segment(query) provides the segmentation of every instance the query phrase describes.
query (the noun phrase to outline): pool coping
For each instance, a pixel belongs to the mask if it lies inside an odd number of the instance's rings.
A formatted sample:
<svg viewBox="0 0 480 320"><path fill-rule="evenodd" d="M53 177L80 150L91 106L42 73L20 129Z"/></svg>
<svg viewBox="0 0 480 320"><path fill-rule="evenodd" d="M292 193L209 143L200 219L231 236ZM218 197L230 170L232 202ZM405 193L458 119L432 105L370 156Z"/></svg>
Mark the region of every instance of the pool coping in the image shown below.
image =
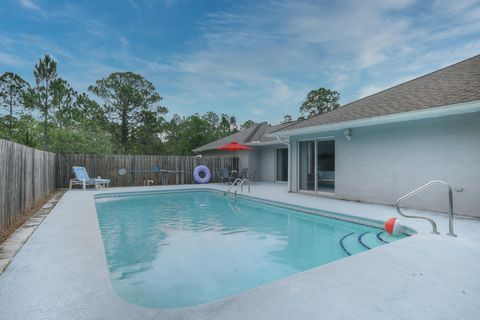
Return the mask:
<svg viewBox="0 0 480 320"><path fill-rule="evenodd" d="M358 319L360 314L373 319L409 319L422 312L423 319L437 319L441 316L461 316L466 319L470 319L479 312L480 280L476 267L480 261L480 252L478 244L467 239L455 239L444 236L435 236L422 232L416 235L277 280L224 299L193 307L169 309L149 309L130 304L119 297L111 284L94 202L95 191L71 191L66 193L0 277L0 313L7 319L69 318L73 319L239 319L292 319L307 318L330 319ZM126 189L112 189L105 192L151 190L147 188L130 188ZM464 263L461 272L455 275L451 270L458 270L458 261ZM382 287L386 283L398 288L400 292ZM453 303L455 313L445 307ZM363 273L373 267L376 273ZM386 312L390 307L398 308L393 312ZM441 263L446 270L436 267ZM421 302L423 298L431 308ZM376 301L374 306L367 301Z"/></svg>
<svg viewBox="0 0 480 320"><path fill-rule="evenodd" d="M30 237L40 225L46 217L54 208L59 199L63 196L64 191L56 191L45 204L41 207L30 217L2 243L0 245L0 275L3 273L18 252L28 240Z"/></svg>

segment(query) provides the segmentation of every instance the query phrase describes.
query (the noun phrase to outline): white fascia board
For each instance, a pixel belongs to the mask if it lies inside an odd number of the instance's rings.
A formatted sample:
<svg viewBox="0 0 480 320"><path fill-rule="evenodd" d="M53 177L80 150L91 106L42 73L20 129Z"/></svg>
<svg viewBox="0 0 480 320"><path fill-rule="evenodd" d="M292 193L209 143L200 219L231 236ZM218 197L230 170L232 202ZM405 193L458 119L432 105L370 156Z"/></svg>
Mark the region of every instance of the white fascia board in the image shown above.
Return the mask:
<svg viewBox="0 0 480 320"><path fill-rule="evenodd" d="M254 147L270 146L282 144L280 142L276 141L270 141L268 142L261 142L257 143L253 142L247 143L242 143L242 144L247 146Z"/></svg>
<svg viewBox="0 0 480 320"><path fill-rule="evenodd" d="M307 127L270 133L265 135L268 137L286 137L321 132L340 130L350 128L369 126L407 121L417 120L462 114L478 112L480 111L480 100L475 101L444 106L413 111L388 115L341 122Z"/></svg>

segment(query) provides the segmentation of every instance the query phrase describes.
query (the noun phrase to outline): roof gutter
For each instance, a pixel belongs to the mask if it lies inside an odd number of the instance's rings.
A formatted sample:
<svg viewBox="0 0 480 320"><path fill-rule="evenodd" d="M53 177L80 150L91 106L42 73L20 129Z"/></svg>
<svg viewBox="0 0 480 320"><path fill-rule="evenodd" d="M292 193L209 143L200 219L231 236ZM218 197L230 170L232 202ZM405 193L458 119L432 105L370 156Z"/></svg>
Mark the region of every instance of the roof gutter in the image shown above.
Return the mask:
<svg viewBox="0 0 480 320"><path fill-rule="evenodd" d="M291 145L289 140L286 141L281 138L278 136L276 136L277 141L284 144L288 146L288 164L287 162L288 170L288 182L287 180L288 186L288 192L292 192L291 183L292 170L291 169L292 156Z"/></svg>
<svg viewBox="0 0 480 320"><path fill-rule="evenodd" d="M419 110L388 115L334 123L307 127L282 131L274 132L265 135L268 137L287 137L295 135L299 135L329 131L340 130L350 128L369 126L393 123L405 121L418 120L439 117L478 112L480 111L480 100L438 107Z"/></svg>
<svg viewBox="0 0 480 320"><path fill-rule="evenodd" d="M268 146L277 145L280 143L276 140L272 140L274 141L258 142L253 142L245 143L243 144L249 146L253 147L257 147ZM283 143L285 142L280 142Z"/></svg>

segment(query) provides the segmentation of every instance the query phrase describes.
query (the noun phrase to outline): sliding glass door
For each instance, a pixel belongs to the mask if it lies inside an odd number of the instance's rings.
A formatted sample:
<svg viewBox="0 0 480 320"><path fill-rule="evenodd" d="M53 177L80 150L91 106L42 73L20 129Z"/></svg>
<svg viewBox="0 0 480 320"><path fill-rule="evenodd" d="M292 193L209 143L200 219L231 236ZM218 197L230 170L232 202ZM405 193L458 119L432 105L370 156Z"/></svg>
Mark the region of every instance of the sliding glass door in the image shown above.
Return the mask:
<svg viewBox="0 0 480 320"><path fill-rule="evenodd" d="M315 145L314 141L301 141L299 144L299 189L302 190L315 191Z"/></svg>
<svg viewBox="0 0 480 320"><path fill-rule="evenodd" d="M276 180L279 181L288 181L288 148L280 148L276 150Z"/></svg>
<svg viewBox="0 0 480 320"><path fill-rule="evenodd" d="M298 170L299 188L300 190L321 192L334 192L335 184L335 140L313 140L309 141L299 141L299 165Z"/></svg>
<svg viewBox="0 0 480 320"><path fill-rule="evenodd" d="M318 140L317 143L317 191L322 192L334 192L335 182L335 144L334 140Z"/></svg>

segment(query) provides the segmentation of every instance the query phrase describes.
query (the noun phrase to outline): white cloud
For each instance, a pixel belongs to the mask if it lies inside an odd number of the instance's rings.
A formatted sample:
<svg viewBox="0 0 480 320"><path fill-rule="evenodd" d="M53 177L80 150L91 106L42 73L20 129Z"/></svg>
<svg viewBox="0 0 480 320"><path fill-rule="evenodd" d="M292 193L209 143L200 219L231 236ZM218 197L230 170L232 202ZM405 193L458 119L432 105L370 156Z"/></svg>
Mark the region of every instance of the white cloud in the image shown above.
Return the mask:
<svg viewBox="0 0 480 320"><path fill-rule="evenodd" d="M120 36L119 39L120 43L123 48L126 48L129 44L129 42L127 38L123 36Z"/></svg>
<svg viewBox="0 0 480 320"><path fill-rule="evenodd" d="M177 0L164 0L164 3L166 7L170 7L174 6L177 2Z"/></svg>
<svg viewBox="0 0 480 320"><path fill-rule="evenodd" d="M355 1L347 2L330 10L316 2L302 1L291 2L285 1L272 1L265 4L258 4L243 13L219 12L208 15L201 25L203 32L198 42L202 44L199 49L193 49L189 53L176 55L173 60L173 67L181 73L178 85L189 89L204 98L221 94L223 98L230 97L238 97L247 105L252 103L251 110L261 105L273 111L265 114L268 120L279 119L286 109L292 114L296 114L300 103L308 91L314 88L337 86L332 89L344 88L361 70L377 65L389 58L390 52L396 50L405 52L409 47L404 43L411 38L409 22L402 18L392 19L386 23L388 11L405 9L412 1L402 1L387 5L382 1L368 1L360 5Z"/></svg>
<svg viewBox="0 0 480 320"><path fill-rule="evenodd" d="M296 115L300 104L309 90L321 87L339 90L345 102L374 93L400 82L479 53L480 13L479 1L469 0L423 2L411 0L386 1L382 0L347 0L332 2L322 2L314 0L268 0L247 5L236 1L235 11L212 11L199 19L196 37L181 45L182 51L165 55L153 53L146 55L135 45L135 32L146 32L146 23L140 31L136 25L125 29L111 25L97 16L88 14L73 5L56 8L41 8L36 0L19 0L24 7L33 6L45 10L45 16L70 19L80 25L90 38L105 41L105 45L92 46L88 39L82 39L66 50L59 39L44 37L40 38L20 36L24 44L18 47L38 57L37 52L51 52L77 66L86 65L81 75L69 72L80 85L84 86L114 70L127 69L140 73L156 84L167 105L173 112L185 113L208 111L236 113L240 121L255 115L258 121L278 122L285 113ZM164 0L160 3L149 0L128 0L137 17L146 15L157 5L159 10L174 5L180 9L181 0ZM2 48L3 60L15 63L13 52Z"/></svg>
<svg viewBox="0 0 480 320"><path fill-rule="evenodd" d="M30 63L25 60L21 58L16 55L0 52L0 66L18 67L26 64Z"/></svg>
<svg viewBox="0 0 480 320"><path fill-rule="evenodd" d="M111 31L108 27L104 26L106 25L100 21L93 19L89 19L84 22L85 26L84 30L91 35L97 36L103 38L107 38L109 35Z"/></svg>
<svg viewBox="0 0 480 320"><path fill-rule="evenodd" d="M24 7L28 9L37 11L41 11L41 9L37 3L33 0L19 0L19 3Z"/></svg>
<svg viewBox="0 0 480 320"><path fill-rule="evenodd" d="M250 110L251 114L255 116L259 116L264 115L265 111L263 108L253 107L251 107Z"/></svg>
<svg viewBox="0 0 480 320"><path fill-rule="evenodd" d="M410 22L401 16L392 15L392 11L408 8L412 1L401 1L397 2L381 1L343 1L334 6L323 6L311 1L293 2L286 1L281 3L286 14L282 18L282 23L279 27L283 35L295 39L302 44L319 46L328 55L338 55L349 60L350 65L355 68L365 68L383 62L397 46L411 39Z"/></svg>
<svg viewBox="0 0 480 320"><path fill-rule="evenodd" d="M479 0L457 0L453 1L449 0L436 0L433 2L436 10L438 11L450 13L455 13L464 12L479 4Z"/></svg>
<svg viewBox="0 0 480 320"><path fill-rule="evenodd" d="M427 52L421 55L418 55L409 67L413 69L427 69L427 71L433 71L440 68L445 67L452 64L473 56L480 54L480 39L476 40L468 41L459 45L437 49L437 50Z"/></svg>
<svg viewBox="0 0 480 320"><path fill-rule="evenodd" d="M358 97L359 99L373 94L383 90L384 89L388 88L386 87L372 85L368 85L363 87L359 90Z"/></svg>
<svg viewBox="0 0 480 320"><path fill-rule="evenodd" d="M419 75L479 53L478 42L463 40L464 44L457 49L448 48L455 35L467 36L480 31L478 1L463 1L455 4L451 11L438 4L425 4L425 12L412 13L414 0L396 1L371 0L367 1L342 1L327 5L314 1L283 1L279 0L256 5L242 13L222 12L208 15L202 26L201 49L193 50L188 54L176 56L175 66L184 74L181 83L202 91L229 92L231 82L236 83L245 95L242 99L246 105L256 100L255 108L259 105L270 108L276 104L279 110L284 110L286 105L296 111L299 103L308 90L322 86L348 92L344 99L348 101L374 93ZM437 15L441 17L440 21L432 21ZM450 21L454 15L456 22L452 25ZM221 86L212 90L211 85ZM264 116L275 115L269 112Z"/></svg>
<svg viewBox="0 0 480 320"><path fill-rule="evenodd" d="M128 0L128 2L133 9L138 12L140 12L141 9L138 3L134 0Z"/></svg>

